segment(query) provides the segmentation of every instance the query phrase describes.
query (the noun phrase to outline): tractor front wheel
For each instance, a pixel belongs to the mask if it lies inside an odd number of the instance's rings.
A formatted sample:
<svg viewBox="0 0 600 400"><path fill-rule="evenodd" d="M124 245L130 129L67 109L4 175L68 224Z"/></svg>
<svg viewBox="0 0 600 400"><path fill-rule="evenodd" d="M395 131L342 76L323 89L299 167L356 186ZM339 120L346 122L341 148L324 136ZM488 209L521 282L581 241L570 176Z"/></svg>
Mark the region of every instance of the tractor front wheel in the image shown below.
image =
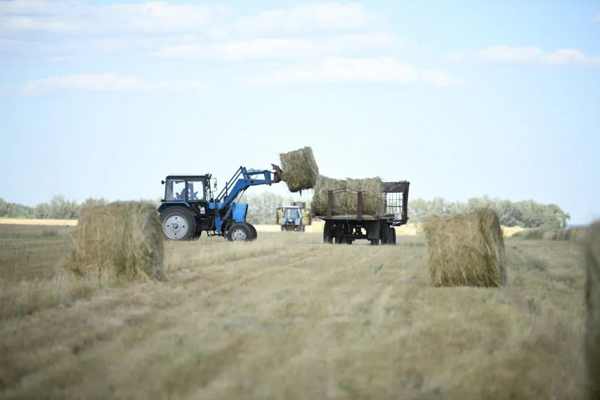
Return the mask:
<svg viewBox="0 0 600 400"><path fill-rule="evenodd" d="M254 240L251 228L245 223L235 223L228 229L226 235L228 240L237 242L250 241Z"/></svg>
<svg viewBox="0 0 600 400"><path fill-rule="evenodd" d="M169 207L160 213L160 217L165 237L171 240L191 240L195 238L196 234L196 221L192 213L186 208L178 206L172 206L174 207Z"/></svg>

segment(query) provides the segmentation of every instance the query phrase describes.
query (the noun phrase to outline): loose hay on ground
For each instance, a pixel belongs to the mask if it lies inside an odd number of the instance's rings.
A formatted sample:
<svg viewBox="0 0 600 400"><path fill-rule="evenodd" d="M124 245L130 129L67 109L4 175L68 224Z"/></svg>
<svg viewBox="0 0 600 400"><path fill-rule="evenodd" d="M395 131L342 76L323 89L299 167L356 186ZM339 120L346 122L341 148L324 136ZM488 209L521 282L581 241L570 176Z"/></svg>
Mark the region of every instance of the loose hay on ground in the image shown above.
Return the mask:
<svg viewBox="0 0 600 400"><path fill-rule="evenodd" d="M293 192L314 188L319 174L319 170L312 151L311 147L304 147L304 148L286 153L280 154L281 166L283 172L281 180L285 181L290 191Z"/></svg>
<svg viewBox="0 0 600 400"><path fill-rule="evenodd" d="M164 278L162 269L163 255L163 238L162 229L155 206L146 202L117 202L106 205L91 207L81 217L73 237L74 241L74 250L67 267L78 275L99 274L106 274L115 278L131 280L140 279L153 279L160 280Z"/></svg>
<svg viewBox="0 0 600 400"><path fill-rule="evenodd" d="M334 191L332 213L334 215L353 215L357 214L357 191L363 191L363 214L379 215L383 213L384 205L384 201L381 192L381 179L377 178L340 180L326 177L322 175L318 177L314 190L314 194L312 204L312 212L318 215L325 215L327 211L328 190Z"/></svg>
<svg viewBox="0 0 600 400"><path fill-rule="evenodd" d="M502 231L497 214L492 209L485 209L478 212L448 216L431 216L424 224L424 231L428 242L430 275L432 282L436 286L469 286L496 287L506 283L505 251Z"/></svg>
<svg viewBox="0 0 600 400"><path fill-rule="evenodd" d="M600 399L600 222L596 222L593 226L589 228L589 233L585 246L586 268L587 272L586 281L586 289L585 298L587 313L585 355L586 353L587 375L588 399L593 400Z"/></svg>

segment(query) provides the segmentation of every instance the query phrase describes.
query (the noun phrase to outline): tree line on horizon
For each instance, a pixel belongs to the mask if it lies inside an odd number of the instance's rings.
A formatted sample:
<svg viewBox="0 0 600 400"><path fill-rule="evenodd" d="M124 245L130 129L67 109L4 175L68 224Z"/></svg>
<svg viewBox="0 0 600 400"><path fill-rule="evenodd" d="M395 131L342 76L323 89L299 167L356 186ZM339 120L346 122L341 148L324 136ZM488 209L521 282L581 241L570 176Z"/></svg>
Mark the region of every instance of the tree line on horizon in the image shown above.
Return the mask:
<svg viewBox="0 0 600 400"><path fill-rule="evenodd" d="M465 202L449 202L439 196L431 200L417 199L410 200L408 212L409 222L416 223L422 222L431 215L451 215L475 211L489 206L497 212L502 225L512 227L517 226L525 228L565 228L571 216L555 204L541 204L531 200L513 202L512 200L494 199L485 196L481 198L472 198ZM80 204L75 201L69 200L62 195L54 195L50 202L38 204L34 207L8 202L0 197L0 218L59 219L77 219L85 209L93 206L108 204L108 200L104 199L89 198ZM248 210L247 221L253 224L276 224L276 208L291 204L295 199L291 196L284 196L268 192L255 195L247 194L242 197L242 201L248 203ZM306 205L310 208L310 199Z"/></svg>

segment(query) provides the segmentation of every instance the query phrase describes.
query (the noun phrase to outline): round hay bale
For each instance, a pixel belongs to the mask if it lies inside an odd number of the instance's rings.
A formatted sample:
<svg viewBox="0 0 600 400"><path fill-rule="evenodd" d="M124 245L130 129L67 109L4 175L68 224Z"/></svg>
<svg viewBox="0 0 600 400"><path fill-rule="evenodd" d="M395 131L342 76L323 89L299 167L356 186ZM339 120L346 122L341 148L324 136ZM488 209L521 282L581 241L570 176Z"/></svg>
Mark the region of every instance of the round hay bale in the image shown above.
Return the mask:
<svg viewBox="0 0 600 400"><path fill-rule="evenodd" d="M74 250L67 267L79 275L98 274L105 274L113 278L130 280L143 279L149 279L160 280L164 279L162 266L163 262L163 237L162 228L155 205L147 202L116 202L110 204L91 207L81 216L74 237Z"/></svg>
<svg viewBox="0 0 600 400"><path fill-rule="evenodd" d="M319 174L319 170L312 151L311 147L304 147L304 148L286 153L280 154L282 173L282 180L285 181L290 191L295 192L313 188L317 181Z"/></svg>
<svg viewBox="0 0 600 400"><path fill-rule="evenodd" d="M466 286L495 287L505 284L507 280L503 234L497 213L490 209L484 209L478 212L448 216L431 216L423 223L423 229L428 243L430 276L434 286Z"/></svg>
<svg viewBox="0 0 600 400"><path fill-rule="evenodd" d="M586 269L585 303L587 315L586 320L585 354L587 374L587 391L589 400L595 400L600 399L600 222L597 222L590 227L584 247L585 251Z"/></svg>
<svg viewBox="0 0 600 400"><path fill-rule="evenodd" d="M381 191L381 178L351 179L341 180L330 178L320 175L315 185L313 199L311 207L314 214L319 215L325 215L327 211L328 190L334 190L332 212L333 215L357 215L358 201L357 191L363 191L363 214L378 215L382 214L384 210L384 201Z"/></svg>

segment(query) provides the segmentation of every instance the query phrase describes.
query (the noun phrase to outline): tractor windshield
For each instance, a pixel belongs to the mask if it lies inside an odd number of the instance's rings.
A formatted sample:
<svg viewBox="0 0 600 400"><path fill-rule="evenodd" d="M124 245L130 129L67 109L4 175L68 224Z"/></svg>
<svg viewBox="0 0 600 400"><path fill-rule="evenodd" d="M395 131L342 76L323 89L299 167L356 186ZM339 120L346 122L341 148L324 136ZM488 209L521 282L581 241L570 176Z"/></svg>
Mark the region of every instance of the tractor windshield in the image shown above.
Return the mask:
<svg viewBox="0 0 600 400"><path fill-rule="evenodd" d="M285 218L289 219L287 220L299 218L301 217L300 212L301 211L297 208L286 208L285 213Z"/></svg>
<svg viewBox="0 0 600 400"><path fill-rule="evenodd" d="M188 187L189 195L188 199L191 201L205 201L205 182L202 180L189 180L188 183Z"/></svg>
<svg viewBox="0 0 600 400"><path fill-rule="evenodd" d="M186 190L185 180L181 179L169 179L166 184L165 200L169 201L180 200L185 200L185 188Z"/></svg>

